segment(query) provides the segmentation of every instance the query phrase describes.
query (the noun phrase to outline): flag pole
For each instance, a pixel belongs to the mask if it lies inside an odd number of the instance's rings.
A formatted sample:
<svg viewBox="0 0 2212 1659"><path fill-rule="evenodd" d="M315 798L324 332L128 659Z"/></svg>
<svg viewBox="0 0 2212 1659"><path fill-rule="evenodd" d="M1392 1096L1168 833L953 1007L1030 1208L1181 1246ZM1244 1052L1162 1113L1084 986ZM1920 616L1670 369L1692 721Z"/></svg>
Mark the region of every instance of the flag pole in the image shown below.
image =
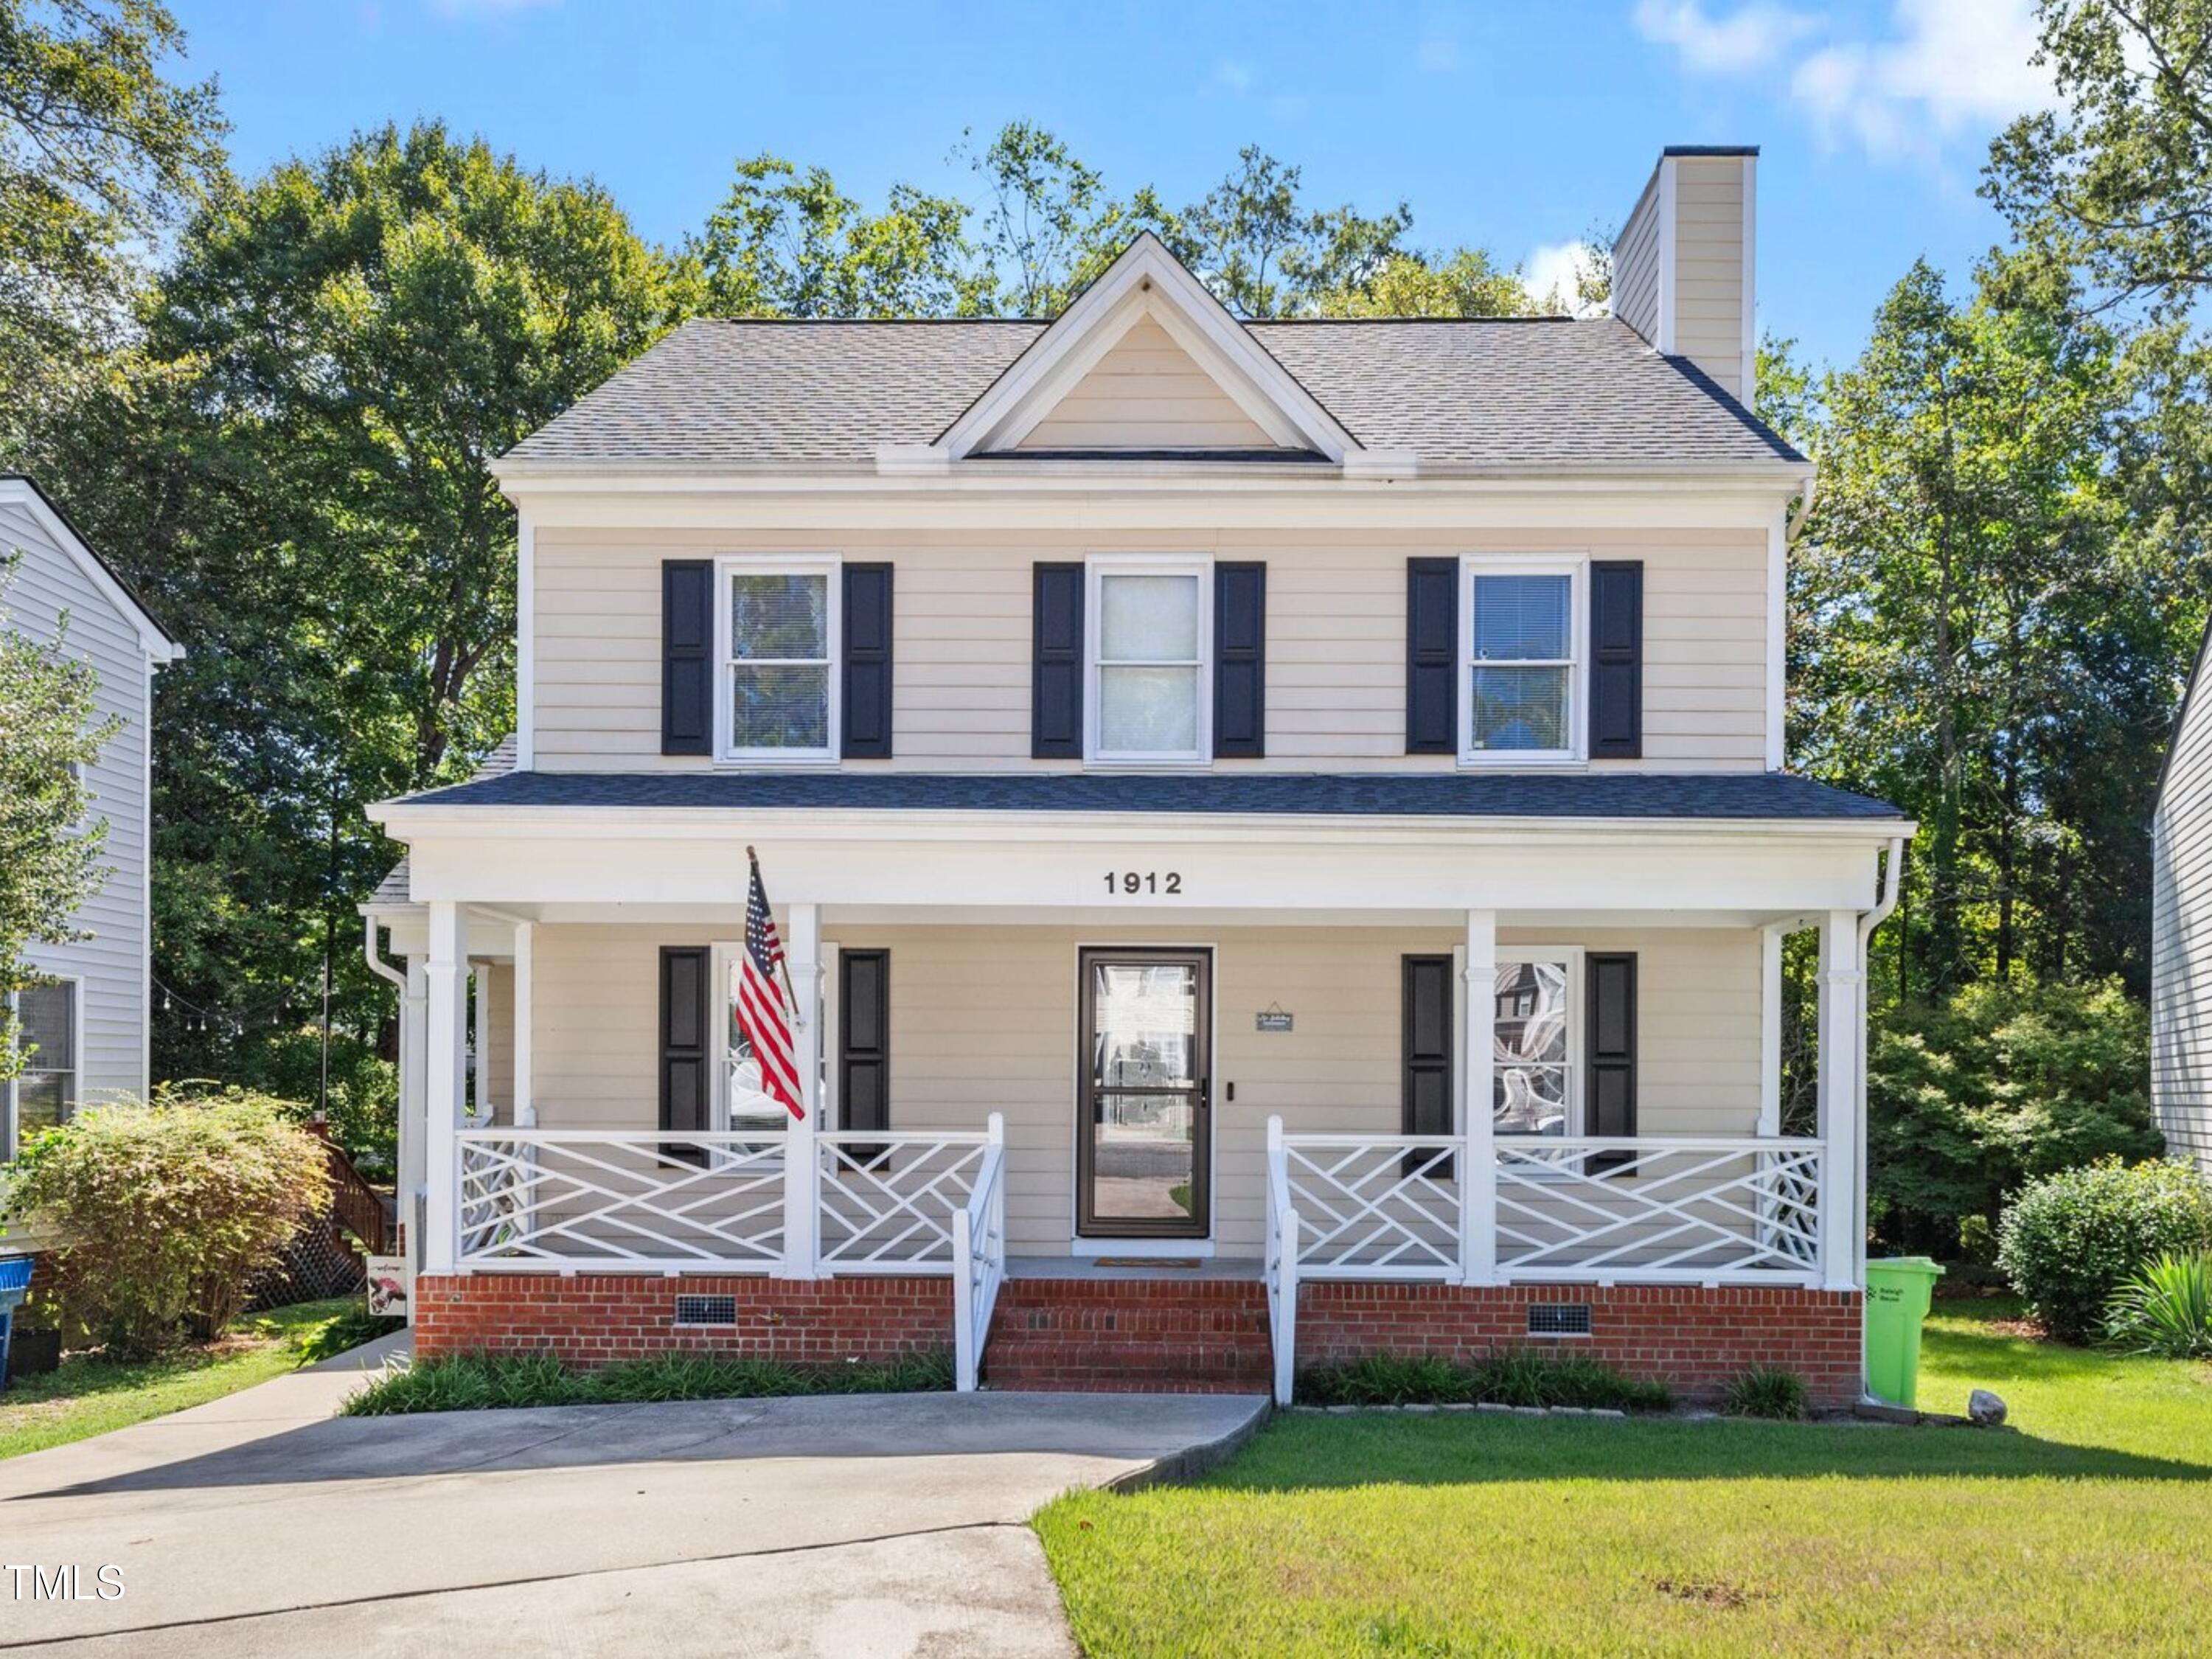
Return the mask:
<svg viewBox="0 0 2212 1659"><path fill-rule="evenodd" d="M790 975L785 952L778 950L778 966L784 981L794 1019L804 1022L808 1016L799 998ZM761 886L765 907L764 883L761 881L757 855L754 847L748 843L747 849L751 882Z"/></svg>

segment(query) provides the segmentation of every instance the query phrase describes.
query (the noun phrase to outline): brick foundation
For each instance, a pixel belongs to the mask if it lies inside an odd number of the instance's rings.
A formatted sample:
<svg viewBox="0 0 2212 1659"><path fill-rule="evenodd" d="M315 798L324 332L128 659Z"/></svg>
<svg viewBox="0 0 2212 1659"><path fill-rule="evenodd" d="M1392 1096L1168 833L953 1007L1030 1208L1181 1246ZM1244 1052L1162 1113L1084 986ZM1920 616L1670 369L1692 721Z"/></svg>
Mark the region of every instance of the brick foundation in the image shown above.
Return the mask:
<svg viewBox="0 0 2212 1659"><path fill-rule="evenodd" d="M1298 1287L1297 1356L1301 1364L1382 1351L1468 1358L1500 1348L1538 1348L1587 1355L1631 1376L1665 1381L1690 1399L1710 1399L1753 1363L1781 1367L1804 1377L1815 1407L1848 1407L1860 1395L1862 1298L1858 1293L1775 1287L1516 1285L1485 1287L1305 1280ZM1534 1303L1588 1304L1592 1333L1586 1337L1534 1337L1528 1333L1528 1305Z"/></svg>
<svg viewBox="0 0 2212 1659"><path fill-rule="evenodd" d="M421 1357L468 1352L550 1352L573 1364L588 1366L673 1351L741 1352L802 1363L830 1364L854 1358L878 1362L915 1353L949 1352L953 1346L952 1287L945 1277L854 1277L811 1281L787 1281L757 1276L478 1273L417 1277L415 1297L414 1351ZM735 1325L676 1327L673 1319L678 1295L731 1296L738 1304Z"/></svg>

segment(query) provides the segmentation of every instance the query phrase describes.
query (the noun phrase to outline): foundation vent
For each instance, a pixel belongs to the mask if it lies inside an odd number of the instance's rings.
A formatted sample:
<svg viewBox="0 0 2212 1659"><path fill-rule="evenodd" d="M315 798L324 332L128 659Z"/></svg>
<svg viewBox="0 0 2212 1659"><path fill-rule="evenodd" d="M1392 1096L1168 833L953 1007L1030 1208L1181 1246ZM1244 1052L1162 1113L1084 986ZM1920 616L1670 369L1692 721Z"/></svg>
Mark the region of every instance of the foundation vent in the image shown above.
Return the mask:
<svg viewBox="0 0 2212 1659"><path fill-rule="evenodd" d="M736 1303L734 1296L679 1295L675 1299L674 1323L678 1326L733 1326L736 1322Z"/></svg>
<svg viewBox="0 0 2212 1659"><path fill-rule="evenodd" d="M1560 1304L1530 1304L1527 1309L1527 1334L1532 1336L1555 1337L1587 1337L1592 1334L1592 1304L1583 1303Z"/></svg>

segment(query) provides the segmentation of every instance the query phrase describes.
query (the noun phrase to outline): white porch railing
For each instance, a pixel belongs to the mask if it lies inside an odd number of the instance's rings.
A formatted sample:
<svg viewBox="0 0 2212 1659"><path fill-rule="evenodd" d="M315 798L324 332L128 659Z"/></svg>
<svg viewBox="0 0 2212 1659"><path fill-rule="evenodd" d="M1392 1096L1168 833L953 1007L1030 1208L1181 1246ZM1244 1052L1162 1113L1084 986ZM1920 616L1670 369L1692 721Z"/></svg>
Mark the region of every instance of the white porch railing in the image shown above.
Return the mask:
<svg viewBox="0 0 2212 1659"><path fill-rule="evenodd" d="M1270 1182L1279 1164L1287 1200L1300 1223L1296 1250L1298 1276L1304 1279L1455 1280L1461 1277L1459 1199L1451 1177L1466 1150L1462 1139L1322 1133L1279 1135L1279 1120L1270 1120Z"/></svg>
<svg viewBox="0 0 2212 1659"><path fill-rule="evenodd" d="M1294 1385L1297 1283L1299 1269L1299 1216L1291 1199L1280 1118L1271 1118L1268 1122L1264 1249L1264 1273L1273 1369L1273 1382L1275 1402L1283 1407L1291 1403Z"/></svg>
<svg viewBox="0 0 2212 1659"><path fill-rule="evenodd" d="M458 1170L456 1266L513 1269L572 1267L580 1261L610 1262L636 1269L768 1272L783 1260L784 1149L781 1137L754 1134L492 1128L456 1130Z"/></svg>
<svg viewBox="0 0 2212 1659"><path fill-rule="evenodd" d="M953 1216L953 1237L956 1387L959 1392L975 1391L978 1383L981 1357L988 1340L997 1297L1006 1270L1005 1149L1003 1115L994 1112L988 1119L987 1140L967 1204Z"/></svg>
<svg viewBox="0 0 2212 1659"><path fill-rule="evenodd" d="M1820 1254L1822 1144L1812 1139L1687 1137L1500 1139L1497 1144L1498 1268L1500 1279L1600 1279L1620 1282L1818 1284Z"/></svg>
<svg viewBox="0 0 2212 1659"><path fill-rule="evenodd" d="M965 1211L975 1189L991 1139L988 1131L915 1133L842 1132L818 1133L818 1266L830 1273L953 1273L955 1218Z"/></svg>

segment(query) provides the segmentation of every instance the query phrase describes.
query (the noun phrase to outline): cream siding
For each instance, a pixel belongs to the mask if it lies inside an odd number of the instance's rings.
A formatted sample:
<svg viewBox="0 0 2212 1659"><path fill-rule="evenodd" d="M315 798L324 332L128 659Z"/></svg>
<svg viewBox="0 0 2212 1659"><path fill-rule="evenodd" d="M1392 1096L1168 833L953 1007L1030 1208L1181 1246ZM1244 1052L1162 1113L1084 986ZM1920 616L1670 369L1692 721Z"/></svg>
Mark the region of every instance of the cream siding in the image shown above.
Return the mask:
<svg viewBox="0 0 2212 1659"><path fill-rule="evenodd" d="M493 1105L496 1121L510 1124L514 1121L514 969L511 963L479 962L475 970L479 1012L481 1100Z"/></svg>
<svg viewBox="0 0 2212 1659"><path fill-rule="evenodd" d="M98 672L97 713L122 721L87 775L94 815L108 825L100 859L111 873L74 918L90 937L59 945L34 945L26 953L33 967L44 973L80 978L80 1093L89 1100L147 1087L148 939L146 922L148 844L147 747L149 732L149 670L136 620L119 611L66 549L55 545L29 511L0 501L0 551L21 553L13 583L0 599L11 626L35 638L52 639L63 612L69 616L68 647ZM0 1083L0 1106L5 1103L7 1085Z"/></svg>
<svg viewBox="0 0 2212 1659"><path fill-rule="evenodd" d="M1226 448L1274 448L1273 441L1153 319L1142 316L1015 447L1026 449Z"/></svg>
<svg viewBox="0 0 2212 1659"><path fill-rule="evenodd" d="M1674 199L1675 277L1673 297L1675 315L1674 351L1693 361L1720 386L1738 397L1744 396L1745 258L1745 191L1748 162L1745 158L1678 158Z"/></svg>
<svg viewBox="0 0 2212 1659"><path fill-rule="evenodd" d="M1219 763L1249 769L1451 769L1451 757L1403 754L1406 558L1425 554L1558 551L1643 560L1645 566L1644 758L1602 766L1661 770L1760 769L1765 765L1767 544L1764 531L1379 531L1354 541L1339 532L1272 532L1215 525L1090 538L1071 532L923 531L844 534L753 528L631 536L543 526L535 534L536 765L545 770L702 769L710 763L659 754L660 561L738 550L836 551L853 560L890 560L896 567L894 753L894 769L977 771L1037 766L1030 757L1030 564L1105 552L1152 550L1266 561L1269 571L1267 759Z"/></svg>
<svg viewBox="0 0 2212 1659"><path fill-rule="evenodd" d="M1214 1225L1218 1254L1245 1258L1260 1253L1265 1121L1279 1114L1291 1131L1400 1132L1400 956L1450 951L1461 939L1449 931L1368 928L1113 928L871 926L865 930L824 922L825 942L891 951L891 1113L894 1129L975 1128L995 1109L1007 1122L1009 1240L1018 1255L1066 1254L1073 1238L1078 947L1085 944L1197 944L1215 948ZM1639 1130L1650 1133L1753 1133L1759 1103L1759 936L1754 930L1505 931L1501 944L1570 944L1639 953ZM712 929L550 924L538 928L536 945L535 1091L544 1127L648 1127L656 1121L657 958L660 945L711 943ZM1254 1016L1273 1005L1295 1014L1291 1033L1259 1034Z"/></svg>
<svg viewBox="0 0 2212 1659"><path fill-rule="evenodd" d="M2183 715L2154 815L2152 981L2152 1090L2157 1116L2171 1153L2190 1157L2212 1179L2212 696L2206 695L2203 672Z"/></svg>
<svg viewBox="0 0 2212 1659"><path fill-rule="evenodd" d="M1659 342L1659 266L1661 253L1659 216L1659 172L1655 170L1618 239L1614 247L1612 303L1613 314L1655 347Z"/></svg>

